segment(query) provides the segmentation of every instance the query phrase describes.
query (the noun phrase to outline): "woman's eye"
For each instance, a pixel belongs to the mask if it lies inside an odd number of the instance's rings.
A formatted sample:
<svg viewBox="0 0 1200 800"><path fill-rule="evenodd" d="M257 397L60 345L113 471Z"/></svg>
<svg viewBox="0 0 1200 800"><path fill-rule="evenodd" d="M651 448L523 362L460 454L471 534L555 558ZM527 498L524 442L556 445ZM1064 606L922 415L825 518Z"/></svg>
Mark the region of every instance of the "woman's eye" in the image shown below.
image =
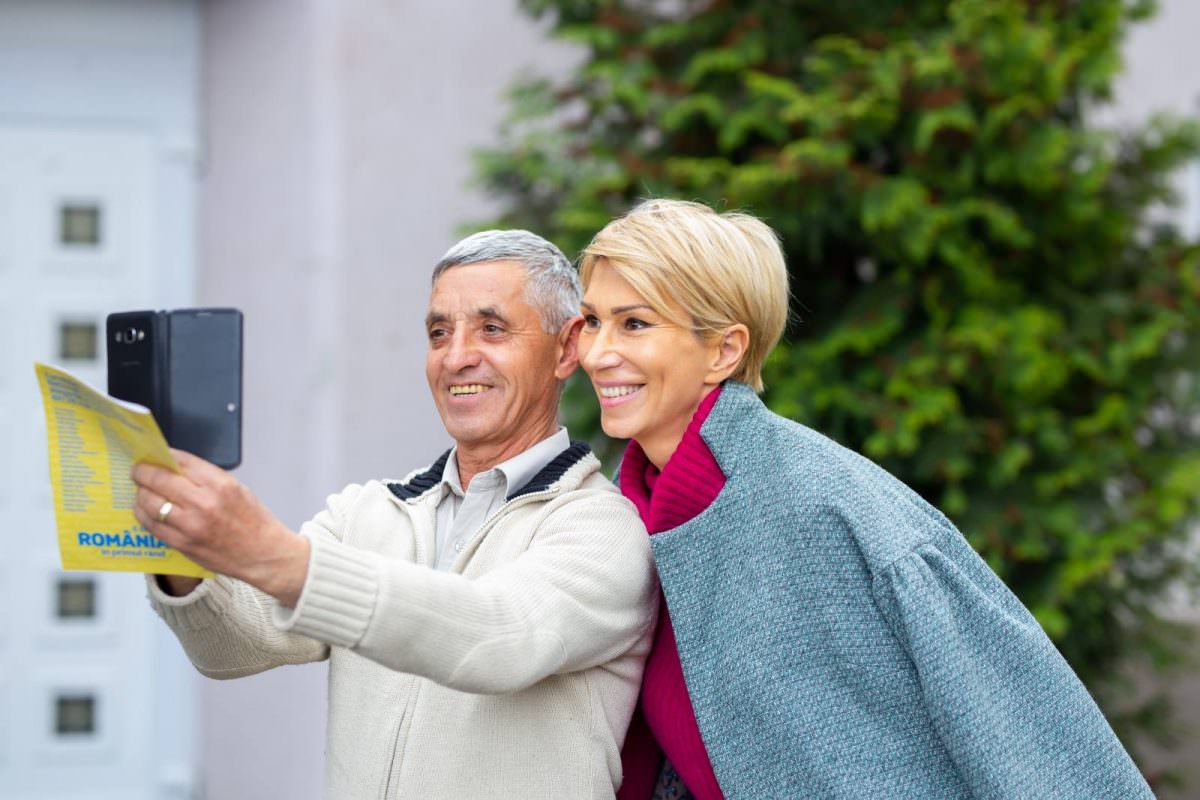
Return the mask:
<svg viewBox="0 0 1200 800"><path fill-rule="evenodd" d="M626 319L624 322L624 327L629 330L640 330L649 327L649 323L637 318L631 318Z"/></svg>
<svg viewBox="0 0 1200 800"><path fill-rule="evenodd" d="M594 314L588 314L584 316L585 327L594 329L599 327L600 323L599 319Z"/></svg>

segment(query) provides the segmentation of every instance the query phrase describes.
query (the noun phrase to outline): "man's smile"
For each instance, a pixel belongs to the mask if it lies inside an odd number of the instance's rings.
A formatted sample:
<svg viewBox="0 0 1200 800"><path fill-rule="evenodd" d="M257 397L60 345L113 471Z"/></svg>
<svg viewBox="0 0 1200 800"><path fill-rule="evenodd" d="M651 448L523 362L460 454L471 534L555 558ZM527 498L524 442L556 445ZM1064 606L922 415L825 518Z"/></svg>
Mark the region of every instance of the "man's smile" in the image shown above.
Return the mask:
<svg viewBox="0 0 1200 800"><path fill-rule="evenodd" d="M465 396L481 394L493 388L485 384L473 383L471 384L458 384L449 386L449 393L453 396Z"/></svg>

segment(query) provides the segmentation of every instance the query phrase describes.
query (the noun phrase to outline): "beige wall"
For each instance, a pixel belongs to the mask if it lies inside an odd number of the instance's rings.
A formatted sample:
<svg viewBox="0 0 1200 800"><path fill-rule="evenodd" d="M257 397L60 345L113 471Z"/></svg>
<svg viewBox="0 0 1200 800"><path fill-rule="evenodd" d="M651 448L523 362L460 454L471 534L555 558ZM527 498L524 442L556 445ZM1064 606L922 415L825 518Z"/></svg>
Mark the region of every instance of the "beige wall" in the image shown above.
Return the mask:
<svg viewBox="0 0 1200 800"><path fill-rule="evenodd" d="M212 0L204 5L204 149L199 232L199 302L240 306L246 313L244 463L237 473L288 525L297 526L345 483L376 477L399 477L436 456L448 443L429 398L423 375L423 318L431 268L465 222L486 218L489 204L467 188L470 148L490 142L502 114L501 92L523 66L560 69L570 55L543 42L534 23L516 13L514 2L337 0ZM227 684L200 679L205 796L225 800L318 797L321 781L326 669L321 665L283 669Z"/></svg>
<svg viewBox="0 0 1200 800"><path fill-rule="evenodd" d="M314 121L320 112L313 78L315 3L277 0L249 3L219 0L204 7L203 70L203 149L199 227L198 298L201 304L238 306L245 312L243 464L237 474L290 526L296 526L319 502L311 490L311 467L319 457L309 432L314 428L313 364L321 358L314 344L312 276L318 265L314 173ZM254 678L219 683L200 678L201 762L206 798L296 797L314 799L320 786L324 723L324 665L276 670Z"/></svg>
<svg viewBox="0 0 1200 800"><path fill-rule="evenodd" d="M1200 113L1200 51L1195 40L1195 33L1200 30L1200 4L1192 0L1159 0L1159 13L1150 21L1135 27L1124 48L1125 70L1115 85L1115 104L1101 110L1096 119L1102 124L1121 126L1143 122L1156 112L1166 111L1194 118ZM1200 235L1200 164L1179 173L1174 183L1182 203L1176 217L1190 236Z"/></svg>

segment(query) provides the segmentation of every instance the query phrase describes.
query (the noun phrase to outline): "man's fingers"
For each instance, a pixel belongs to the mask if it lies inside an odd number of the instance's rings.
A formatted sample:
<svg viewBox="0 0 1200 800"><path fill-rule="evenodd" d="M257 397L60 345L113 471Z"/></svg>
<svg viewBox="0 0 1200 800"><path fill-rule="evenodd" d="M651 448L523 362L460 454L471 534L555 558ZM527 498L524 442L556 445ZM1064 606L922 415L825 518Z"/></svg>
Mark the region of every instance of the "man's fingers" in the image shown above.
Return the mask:
<svg viewBox="0 0 1200 800"><path fill-rule="evenodd" d="M139 499L135 502L133 512L138 521L146 530L176 548L179 542L179 534L178 529L171 525L173 515L180 513L181 509L172 509L166 521L158 521L158 513L164 501L157 498L151 499L152 494L146 490L139 490ZM144 492L146 496L142 498Z"/></svg>
<svg viewBox="0 0 1200 800"><path fill-rule="evenodd" d="M166 498L150 489L140 487L135 496L134 508L135 512L140 511L150 519L155 520L159 511L165 502L167 502Z"/></svg>
<svg viewBox="0 0 1200 800"><path fill-rule="evenodd" d="M204 459L182 450L171 448L171 452L184 474L196 483L202 485L210 485L226 476L226 471Z"/></svg>
<svg viewBox="0 0 1200 800"><path fill-rule="evenodd" d="M198 507L200 490L191 479L152 464L143 463L135 466L131 473L131 477L138 486L152 491L158 495L177 503L181 502Z"/></svg>
<svg viewBox="0 0 1200 800"><path fill-rule="evenodd" d="M167 525L180 522L180 517L186 513L186 506L180 505L179 501L170 501L165 497L149 489L140 488L135 498L134 507L135 514L144 525L147 520L154 526ZM172 502L165 519L158 518L166 502Z"/></svg>
<svg viewBox="0 0 1200 800"><path fill-rule="evenodd" d="M151 515L148 515L140 503L135 505L133 510L136 519L146 530L153 534L158 535L157 529L157 524Z"/></svg>
<svg viewBox="0 0 1200 800"><path fill-rule="evenodd" d="M175 448L170 448L171 453L181 467L187 464L201 463L206 464L210 463L203 459L187 451Z"/></svg>

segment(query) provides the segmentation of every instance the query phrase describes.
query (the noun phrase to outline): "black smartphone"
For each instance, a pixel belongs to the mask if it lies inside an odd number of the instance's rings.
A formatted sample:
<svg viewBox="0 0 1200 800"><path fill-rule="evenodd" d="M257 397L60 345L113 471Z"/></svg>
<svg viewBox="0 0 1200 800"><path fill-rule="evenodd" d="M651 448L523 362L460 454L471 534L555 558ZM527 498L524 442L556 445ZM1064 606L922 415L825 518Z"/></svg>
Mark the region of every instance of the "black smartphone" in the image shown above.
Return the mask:
<svg viewBox="0 0 1200 800"><path fill-rule="evenodd" d="M166 414L168 410L165 401L166 354L164 314L154 311L133 311L110 314L106 320L107 363L108 392L111 396L144 406L152 412L161 430L166 434L169 424Z"/></svg>
<svg viewBox="0 0 1200 800"><path fill-rule="evenodd" d="M167 313L168 350L166 388L173 446L200 456L226 469L236 467L241 461L242 335L243 316L237 309L181 309Z"/></svg>
<svg viewBox="0 0 1200 800"><path fill-rule="evenodd" d="M109 314L106 324L108 355L108 389L111 396L146 406L151 411L169 444L230 470L241 462L242 339L243 319L240 310L228 308L200 308L168 311L138 311Z"/></svg>

